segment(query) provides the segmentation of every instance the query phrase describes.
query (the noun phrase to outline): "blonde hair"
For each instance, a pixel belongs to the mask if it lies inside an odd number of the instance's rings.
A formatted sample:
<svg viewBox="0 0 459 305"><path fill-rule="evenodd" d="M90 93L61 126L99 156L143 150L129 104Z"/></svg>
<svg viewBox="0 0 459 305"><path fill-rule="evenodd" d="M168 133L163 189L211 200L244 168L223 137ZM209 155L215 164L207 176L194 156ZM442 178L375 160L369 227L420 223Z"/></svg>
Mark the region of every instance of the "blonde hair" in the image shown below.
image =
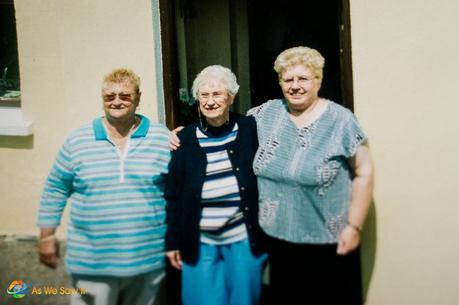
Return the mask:
<svg viewBox="0 0 459 305"><path fill-rule="evenodd" d="M315 77L321 80L323 76L323 69L325 62L324 57L315 49L303 46L299 46L297 47L289 48L280 53L277 57L274 64L274 69L278 74L280 78L283 73L290 67L300 64L311 70L311 71Z"/></svg>
<svg viewBox="0 0 459 305"><path fill-rule="evenodd" d="M238 93L239 87L235 74L228 68L224 67L220 65L212 65L203 69L196 77L193 82L192 90L192 94L195 99L198 99L197 95L200 87L205 83L212 82L220 82L224 85L228 92L230 96L234 96Z"/></svg>
<svg viewBox="0 0 459 305"><path fill-rule="evenodd" d="M122 83L127 82L131 83L135 88L136 93L140 93L140 80L139 76L135 74L132 70L124 68L119 68L112 71L105 76L103 80L103 86L104 88L107 83L114 83L118 84Z"/></svg>

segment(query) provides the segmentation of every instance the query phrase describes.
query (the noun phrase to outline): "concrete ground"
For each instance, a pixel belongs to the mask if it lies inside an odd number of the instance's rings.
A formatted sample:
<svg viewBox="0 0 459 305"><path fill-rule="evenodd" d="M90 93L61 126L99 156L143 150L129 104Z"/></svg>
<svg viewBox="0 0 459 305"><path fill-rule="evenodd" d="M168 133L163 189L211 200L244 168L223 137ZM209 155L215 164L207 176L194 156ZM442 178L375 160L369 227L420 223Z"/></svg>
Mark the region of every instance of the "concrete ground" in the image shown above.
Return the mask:
<svg viewBox="0 0 459 305"><path fill-rule="evenodd" d="M69 295L40 295L36 294L32 295L30 289L22 299L14 299L11 295L7 294L8 287L13 280L21 280L33 286L51 286L60 289L60 287L71 288L69 278L65 271L62 260L60 260L59 266L55 270L46 267L38 262L37 249L37 241L36 237L22 236L0 236L0 304L5 305L15 304L40 305L63 305L69 303ZM65 255L65 245L61 241L60 245L61 255Z"/></svg>
<svg viewBox="0 0 459 305"><path fill-rule="evenodd" d="M62 258L57 269L51 269L39 263L37 252L37 239L33 236L3 236L0 236L0 305L64 305L69 304L69 295L61 294L61 287L66 288L71 288L69 276L67 275ZM20 299L15 299L7 293L8 286L15 280L21 280L35 287L41 287L45 286L57 288L57 294L32 294L32 290L28 290L25 296ZM60 249L61 259L65 254L65 242L60 242ZM157 305L165 304L163 291L159 297Z"/></svg>
<svg viewBox="0 0 459 305"><path fill-rule="evenodd" d="M61 287L66 288L71 288L70 280L63 263L63 258L60 261L57 269L51 269L39 263L37 252L37 238L34 236L10 236L0 235L0 305L65 305L69 304L69 295L60 294ZM167 305L180 305L180 274L171 267L169 267L167 281L164 282L155 305L166 305L166 295L168 300ZM48 287L57 288L57 294L33 294L32 290L28 290L25 296L20 299L15 299L7 293L8 286L15 280L21 280L33 287ZM270 305L270 299L267 286L264 286L261 304L266 305ZM61 258L65 257L65 242L60 241L60 250ZM166 284L171 288L166 289Z"/></svg>

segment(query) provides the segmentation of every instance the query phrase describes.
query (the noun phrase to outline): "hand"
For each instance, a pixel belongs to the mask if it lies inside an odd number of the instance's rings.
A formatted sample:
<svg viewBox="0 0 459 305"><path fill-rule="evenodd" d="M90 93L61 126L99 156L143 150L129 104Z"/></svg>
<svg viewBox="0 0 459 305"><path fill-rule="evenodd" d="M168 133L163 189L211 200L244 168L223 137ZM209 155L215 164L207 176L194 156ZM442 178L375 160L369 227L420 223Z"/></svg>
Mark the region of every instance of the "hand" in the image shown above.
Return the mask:
<svg viewBox="0 0 459 305"><path fill-rule="evenodd" d="M181 131L184 127L182 126L180 126L171 131L171 132L169 140L169 147L171 151L173 150L177 150L180 146L180 141L177 135L177 133Z"/></svg>
<svg viewBox="0 0 459 305"><path fill-rule="evenodd" d="M340 234L338 242L337 253L339 255L346 255L357 248L359 246L360 242L360 233L357 229L352 227L352 226L347 225Z"/></svg>
<svg viewBox="0 0 459 305"><path fill-rule="evenodd" d="M53 238L54 239L49 239L42 242L39 241L38 245L38 249L39 257L40 262L49 267L55 269L57 266L59 258L59 245L57 239Z"/></svg>
<svg viewBox="0 0 459 305"><path fill-rule="evenodd" d="M172 250L174 251L170 251L166 252L166 256L167 256L172 266L177 269L180 270L182 269L182 262L180 252L177 250Z"/></svg>

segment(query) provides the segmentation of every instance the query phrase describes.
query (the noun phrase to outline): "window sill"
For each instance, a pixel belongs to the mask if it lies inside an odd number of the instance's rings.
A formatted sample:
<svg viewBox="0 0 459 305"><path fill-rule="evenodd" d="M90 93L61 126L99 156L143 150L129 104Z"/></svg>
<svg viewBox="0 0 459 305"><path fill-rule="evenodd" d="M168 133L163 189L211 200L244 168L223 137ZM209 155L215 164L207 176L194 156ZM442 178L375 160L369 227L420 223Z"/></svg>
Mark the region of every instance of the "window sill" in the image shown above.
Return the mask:
<svg viewBox="0 0 459 305"><path fill-rule="evenodd" d="M33 134L33 122L23 120L21 108L17 107L0 107L0 135L11 136L28 136Z"/></svg>

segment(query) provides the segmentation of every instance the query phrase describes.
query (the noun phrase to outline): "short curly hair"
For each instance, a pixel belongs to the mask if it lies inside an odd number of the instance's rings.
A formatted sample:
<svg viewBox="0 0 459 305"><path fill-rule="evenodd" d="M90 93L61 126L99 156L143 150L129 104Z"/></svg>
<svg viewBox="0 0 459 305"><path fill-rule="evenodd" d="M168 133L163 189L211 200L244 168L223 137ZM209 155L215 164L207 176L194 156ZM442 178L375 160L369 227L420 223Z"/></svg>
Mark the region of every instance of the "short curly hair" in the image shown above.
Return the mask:
<svg viewBox="0 0 459 305"><path fill-rule="evenodd" d="M117 68L119 69L115 69L106 75L103 80L103 89L107 83L115 83L120 84L118 83L128 82L134 85L136 93L140 93L140 80L139 76L135 74L132 70L125 68Z"/></svg>
<svg viewBox="0 0 459 305"><path fill-rule="evenodd" d="M278 74L280 78L283 73L290 67L299 64L303 65L311 71L315 77L321 80L323 76L323 71L325 60L323 56L315 49L303 46L298 46L287 49L280 53L277 57L274 64L274 69Z"/></svg>
<svg viewBox="0 0 459 305"><path fill-rule="evenodd" d="M234 73L228 68L224 67L220 65L211 65L203 69L196 77L193 82L192 91L193 96L197 101L199 88L205 83L213 81L222 83L228 91L230 96L235 96L238 92L239 88L239 84L237 83L237 79Z"/></svg>

